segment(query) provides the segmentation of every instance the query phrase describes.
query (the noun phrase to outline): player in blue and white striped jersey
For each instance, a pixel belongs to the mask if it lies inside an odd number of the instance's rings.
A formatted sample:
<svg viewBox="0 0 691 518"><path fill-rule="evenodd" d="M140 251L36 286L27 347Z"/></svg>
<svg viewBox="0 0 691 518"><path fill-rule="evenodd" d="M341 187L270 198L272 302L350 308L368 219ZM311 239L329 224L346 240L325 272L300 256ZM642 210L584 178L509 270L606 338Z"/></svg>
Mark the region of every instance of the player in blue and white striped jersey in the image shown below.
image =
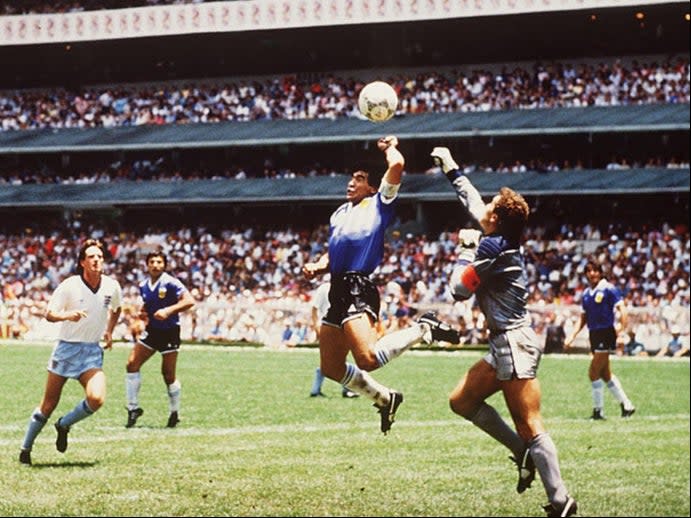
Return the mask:
<svg viewBox="0 0 691 518"><path fill-rule="evenodd" d="M149 277L141 282L139 288L143 306L143 316L147 322L145 331L134 345L126 364L126 391L128 416L126 427L131 428L144 411L139 407L139 393L141 385L141 366L158 351L163 359L161 371L169 399L169 415L167 427L172 428L178 424L180 403L181 385L176 375L177 358L180 345L180 326L179 313L194 307L195 300L180 280L166 272L167 262L166 256L160 251L147 254L146 261Z"/></svg>
<svg viewBox="0 0 691 518"><path fill-rule="evenodd" d="M359 170L354 172L347 186L346 201L331 215L328 251L316 261L303 265L303 273L310 279L319 274L330 272L329 308L323 319L319 334L320 354L320 368L323 375L370 399L379 410L381 431L386 434L394 421L396 411L403 399L403 394L378 383L368 372L379 368L400 355L414 345L423 341L442 340L458 343L458 333L431 314L424 314L416 324L406 329L395 331L378 339L375 325L379 317L380 293L369 277L383 259L385 231L394 219L396 202L405 161L398 148L398 139L393 135L378 140L377 147L385 154L387 169L383 176ZM350 352L356 364L347 363L346 359Z"/></svg>
<svg viewBox="0 0 691 518"><path fill-rule="evenodd" d="M604 385L608 387L611 393L620 404L622 417L627 418L633 415L636 409L626 394L618 378L611 371L609 356L616 352L617 332L615 328L615 315L618 315L620 331L624 331L627 325L628 317L625 303L619 290L605 278L601 264L596 260L589 260L584 268L589 286L583 291L581 318L565 341L564 348L568 350L578 334L586 324L589 330L589 339L592 356L589 371L593 404L592 420L604 420Z"/></svg>
<svg viewBox="0 0 691 518"><path fill-rule="evenodd" d="M561 477L557 450L544 425L540 411L541 391L537 371L544 347L533 330L527 308L528 290L521 240L530 211L529 206L521 195L504 186L486 205L467 176L463 175L447 148L437 147L430 153L436 164L440 166L453 186L472 223L481 229L464 229L459 232L459 250L458 261L450 280L451 293L456 300L465 300L474 296L486 318L490 333L488 354L470 368L449 396L451 409L480 428L511 451L519 473L517 490L520 494L532 485L536 468L541 477L549 502L544 508L548 516L570 516L577 512L576 502L569 495ZM511 414L516 431L509 426L485 399L501 391Z"/></svg>

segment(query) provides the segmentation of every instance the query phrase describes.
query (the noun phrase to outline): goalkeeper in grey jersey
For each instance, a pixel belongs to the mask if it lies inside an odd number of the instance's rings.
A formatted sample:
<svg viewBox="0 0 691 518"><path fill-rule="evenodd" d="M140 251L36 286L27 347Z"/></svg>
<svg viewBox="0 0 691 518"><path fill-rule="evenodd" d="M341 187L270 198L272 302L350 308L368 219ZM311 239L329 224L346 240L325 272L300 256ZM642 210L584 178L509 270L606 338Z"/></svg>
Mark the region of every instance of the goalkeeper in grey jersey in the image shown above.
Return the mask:
<svg viewBox="0 0 691 518"><path fill-rule="evenodd" d="M540 411L541 391L536 375L543 349L532 328L526 304L528 297L526 273L520 240L529 215L529 207L523 197L506 186L486 205L468 178L462 174L447 148L435 147L431 155L450 181L473 223L483 230L464 229L459 232L459 258L450 280L452 296L457 300L466 300L474 296L486 318L490 334L488 355L471 367L449 396L451 410L480 428L511 451L519 473L517 491L521 493L531 486L537 468L549 501L544 509L548 516L571 516L577 512L576 501L569 495L561 477L557 450L544 425ZM501 390L517 430L512 429L485 400Z"/></svg>

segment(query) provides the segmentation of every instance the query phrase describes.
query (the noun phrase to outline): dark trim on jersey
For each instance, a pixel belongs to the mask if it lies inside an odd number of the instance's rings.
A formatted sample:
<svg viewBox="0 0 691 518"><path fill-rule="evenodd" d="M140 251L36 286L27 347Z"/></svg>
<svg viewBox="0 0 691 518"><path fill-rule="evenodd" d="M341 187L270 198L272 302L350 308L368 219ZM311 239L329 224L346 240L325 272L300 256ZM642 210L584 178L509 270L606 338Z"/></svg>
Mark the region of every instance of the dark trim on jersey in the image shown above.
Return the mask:
<svg viewBox="0 0 691 518"><path fill-rule="evenodd" d="M463 174L460 170L452 170L446 173L445 173L449 181L453 183L456 179L464 175Z"/></svg>
<svg viewBox="0 0 691 518"><path fill-rule="evenodd" d="M99 291L101 284L102 277L103 276L99 277L99 281L96 287L97 288L92 288L89 284L85 279L83 274L84 273L80 274L80 278L82 281L93 294L95 294Z"/></svg>

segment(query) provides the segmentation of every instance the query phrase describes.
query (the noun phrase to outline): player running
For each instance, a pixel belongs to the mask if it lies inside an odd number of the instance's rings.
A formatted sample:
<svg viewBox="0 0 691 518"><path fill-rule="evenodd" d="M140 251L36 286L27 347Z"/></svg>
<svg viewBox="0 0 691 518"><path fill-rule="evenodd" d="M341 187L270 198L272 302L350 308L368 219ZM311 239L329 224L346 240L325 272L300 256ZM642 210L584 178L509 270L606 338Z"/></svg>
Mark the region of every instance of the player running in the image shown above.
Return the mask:
<svg viewBox="0 0 691 518"><path fill-rule="evenodd" d="M122 295L120 284L115 279L103 274L104 256L104 246L99 240L87 239L79 250L77 273L63 280L57 287L48 304L45 317L50 322L61 322L58 341L53 350L47 367L48 371L44 395L39 406L33 412L22 443L19 460L23 464L32 465L31 451L36 438L42 430L58 404L66 381L71 378L79 381L84 390L85 397L71 411L59 418L55 424L57 434L56 449L63 454L68 448L68 433L74 424L92 415L101 408L105 401L106 391L106 377L103 371L103 349L112 349L112 333L120 316ZM99 342L102 338L105 342L102 348Z"/></svg>

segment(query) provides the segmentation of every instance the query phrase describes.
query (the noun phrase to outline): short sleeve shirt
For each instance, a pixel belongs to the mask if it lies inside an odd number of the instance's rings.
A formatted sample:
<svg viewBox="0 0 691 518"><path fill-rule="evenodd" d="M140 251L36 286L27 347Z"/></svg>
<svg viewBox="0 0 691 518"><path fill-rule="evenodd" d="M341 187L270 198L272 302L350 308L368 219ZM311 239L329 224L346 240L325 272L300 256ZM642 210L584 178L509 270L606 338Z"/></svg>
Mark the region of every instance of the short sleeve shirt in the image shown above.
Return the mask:
<svg viewBox="0 0 691 518"><path fill-rule="evenodd" d="M122 295L120 284L114 279L106 275L102 275L100 283L95 291L88 285L80 275L74 275L66 279L58 285L49 302L48 309L55 312L82 310L86 311L86 317L81 319L77 322L67 321L62 321L58 336L60 340L71 342L84 342L95 343L99 342L105 331L110 313L121 307Z"/></svg>

